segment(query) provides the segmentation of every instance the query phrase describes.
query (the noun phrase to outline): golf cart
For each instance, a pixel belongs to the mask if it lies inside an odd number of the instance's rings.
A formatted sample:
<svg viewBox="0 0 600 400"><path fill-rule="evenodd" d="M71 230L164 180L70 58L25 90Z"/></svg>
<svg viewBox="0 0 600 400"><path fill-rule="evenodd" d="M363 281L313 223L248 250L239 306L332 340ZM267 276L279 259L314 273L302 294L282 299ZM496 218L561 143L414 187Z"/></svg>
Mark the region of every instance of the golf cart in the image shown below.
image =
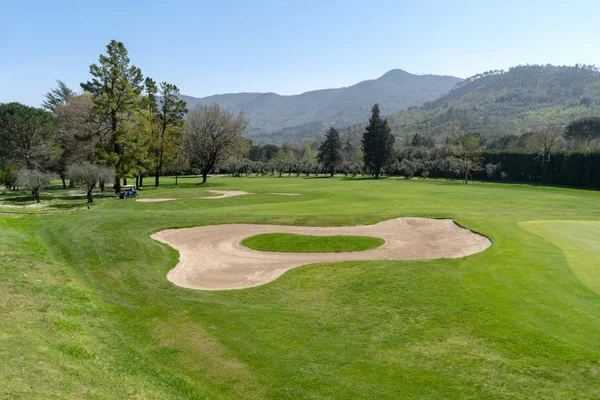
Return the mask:
<svg viewBox="0 0 600 400"><path fill-rule="evenodd" d="M124 185L120 187L120 190L119 199L136 198L138 197L138 193L137 189L135 185Z"/></svg>

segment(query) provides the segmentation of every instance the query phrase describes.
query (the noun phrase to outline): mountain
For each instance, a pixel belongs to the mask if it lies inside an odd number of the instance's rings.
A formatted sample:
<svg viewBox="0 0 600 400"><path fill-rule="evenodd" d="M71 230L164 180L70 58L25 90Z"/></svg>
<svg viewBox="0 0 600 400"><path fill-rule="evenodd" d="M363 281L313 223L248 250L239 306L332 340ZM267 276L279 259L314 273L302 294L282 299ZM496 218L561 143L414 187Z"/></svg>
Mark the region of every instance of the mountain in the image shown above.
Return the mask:
<svg viewBox="0 0 600 400"><path fill-rule="evenodd" d="M432 137L442 135L449 122L459 121L463 130L480 132L484 136L492 138L512 134L520 134L530 131L540 124L555 124L564 126L574 119L586 116L600 115L600 72L596 67L577 65L573 67L545 65L528 65L511 68L507 71L491 71L476 75L457 84L451 91L434 101L396 113L388 118L397 137L411 138L415 133Z"/></svg>
<svg viewBox="0 0 600 400"><path fill-rule="evenodd" d="M217 95L201 98L182 96L190 109L202 104L218 103L224 108L236 111L242 110L250 120L247 137L258 143L271 143L280 144L287 141L294 141L307 135L313 135L322 131L330 126L343 127L368 119L370 109L374 103L379 103L383 112L389 114L436 99L462 80L457 77L429 75L414 75L402 70L392 70L377 79L364 81L350 87L312 91L297 95L284 96L273 93L242 93Z"/></svg>

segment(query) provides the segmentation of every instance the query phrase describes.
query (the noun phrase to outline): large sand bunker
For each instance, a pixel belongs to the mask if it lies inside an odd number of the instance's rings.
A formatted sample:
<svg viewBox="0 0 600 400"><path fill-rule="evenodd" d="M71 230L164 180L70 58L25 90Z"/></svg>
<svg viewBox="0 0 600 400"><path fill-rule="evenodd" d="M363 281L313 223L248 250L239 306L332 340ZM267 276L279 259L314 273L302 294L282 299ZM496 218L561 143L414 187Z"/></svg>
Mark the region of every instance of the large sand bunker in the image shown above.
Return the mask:
<svg viewBox="0 0 600 400"><path fill-rule="evenodd" d="M170 245L181 253L179 263L168 273L167 278L176 285L186 288L208 290L238 289L258 286L274 280L290 269L312 263L336 262L352 260L411 260L462 257L483 251L491 245L490 239L459 226L449 219L440 220L421 218L398 218L373 225L346 227L302 227L271 225L230 224L166 230L153 234L151 238ZM316 236L358 235L378 237L387 241L384 245L374 249L357 252L339 253L284 253L256 251L241 245L241 240L262 233L289 233Z"/></svg>
<svg viewBox="0 0 600 400"><path fill-rule="evenodd" d="M231 190L208 190L208 192L215 193L219 196L201 197L175 198L148 198L138 199L135 201L145 203L164 202L177 200L184 199L202 199L209 200L220 199L239 196L253 194L248 192L243 191ZM296 196L299 194L287 193L264 193L267 194L289 196Z"/></svg>

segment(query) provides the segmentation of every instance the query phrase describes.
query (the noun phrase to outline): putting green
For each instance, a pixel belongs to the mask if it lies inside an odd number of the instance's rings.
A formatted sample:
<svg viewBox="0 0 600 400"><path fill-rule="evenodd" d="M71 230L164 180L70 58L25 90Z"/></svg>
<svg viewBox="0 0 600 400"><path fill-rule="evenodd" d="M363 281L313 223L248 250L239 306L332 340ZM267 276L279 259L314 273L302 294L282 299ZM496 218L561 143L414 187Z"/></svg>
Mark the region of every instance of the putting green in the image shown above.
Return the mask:
<svg viewBox="0 0 600 400"><path fill-rule="evenodd" d="M312 236L284 233L271 233L257 235L247 238L242 241L242 245L255 250L275 252L285 252L306 253L349 252L366 250L382 246L385 242L383 239L365 236Z"/></svg>
<svg viewBox="0 0 600 400"><path fill-rule="evenodd" d="M563 252L573 272L580 281L593 290L600 294L600 221L560 221L529 221L520 223L520 226L542 237L560 248Z"/></svg>

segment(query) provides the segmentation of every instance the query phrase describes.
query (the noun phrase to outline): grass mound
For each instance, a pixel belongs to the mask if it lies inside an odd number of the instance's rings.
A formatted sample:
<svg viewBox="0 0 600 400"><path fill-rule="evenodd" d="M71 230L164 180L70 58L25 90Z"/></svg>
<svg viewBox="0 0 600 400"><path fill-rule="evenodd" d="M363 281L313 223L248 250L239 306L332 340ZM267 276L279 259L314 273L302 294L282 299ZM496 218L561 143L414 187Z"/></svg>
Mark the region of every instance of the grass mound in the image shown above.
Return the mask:
<svg viewBox="0 0 600 400"><path fill-rule="evenodd" d="M382 246L386 242L382 239L373 237L361 236L308 236L295 234L281 233L271 233L258 235L247 238L242 241L242 245L255 250L277 252L314 253L318 253L335 252L333 253L359 251L366 250Z"/></svg>

